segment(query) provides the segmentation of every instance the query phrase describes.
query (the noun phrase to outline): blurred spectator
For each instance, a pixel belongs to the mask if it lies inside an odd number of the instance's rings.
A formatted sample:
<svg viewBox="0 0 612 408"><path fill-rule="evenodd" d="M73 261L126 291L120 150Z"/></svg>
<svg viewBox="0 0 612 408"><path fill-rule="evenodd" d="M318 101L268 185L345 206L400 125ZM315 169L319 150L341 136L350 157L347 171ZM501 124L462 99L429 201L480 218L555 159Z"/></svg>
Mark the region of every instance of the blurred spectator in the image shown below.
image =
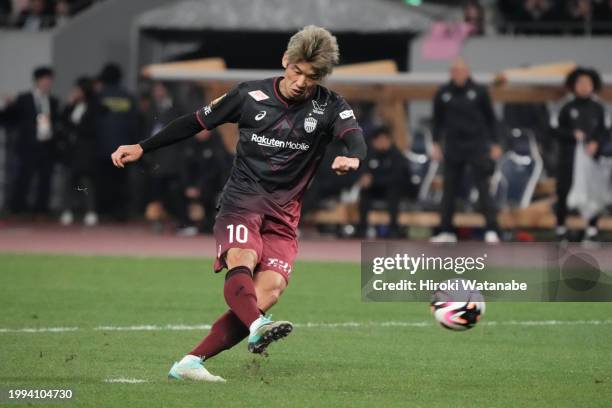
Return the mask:
<svg viewBox="0 0 612 408"><path fill-rule="evenodd" d="M599 0L594 2L594 11L593 15L595 20L607 22L612 22L612 0Z"/></svg>
<svg viewBox="0 0 612 408"><path fill-rule="evenodd" d="M444 157L444 183L442 200L440 233L432 238L432 242L456 242L457 238L453 230L452 222L459 185L467 166L471 167L479 195L480 206L486 220L485 241L493 243L499 241L496 213L489 191L489 179L494 170L493 160L497 160L502 152L497 142L497 123L489 95L486 88L477 84L471 79L469 67L462 59L453 61L450 72L451 81L439 89L435 96L433 106L433 136L435 141L432 158L439 161ZM444 140L444 156L439 144Z"/></svg>
<svg viewBox="0 0 612 408"><path fill-rule="evenodd" d="M612 33L612 0L599 0L594 2L594 6L593 19L595 23L594 32L600 34L608 34Z"/></svg>
<svg viewBox="0 0 612 408"><path fill-rule="evenodd" d="M480 36L485 34L485 20L484 9L478 0L469 0L464 3L463 10L464 22L470 25L473 28L469 35L476 36Z"/></svg>
<svg viewBox="0 0 612 408"><path fill-rule="evenodd" d="M14 158L16 162L16 169L10 206L11 210L17 214L29 210L27 199L33 180L37 180L33 209L35 213L47 214L49 205L50 187L55 161L55 146L59 116L59 107L58 100L50 94L53 83L53 70L48 67L39 67L33 71L34 89L21 94L0 113L0 122L16 127L16 139L14 143Z"/></svg>
<svg viewBox="0 0 612 408"><path fill-rule="evenodd" d="M55 25L55 19L53 15L50 11L46 0L30 0L27 7L19 14L16 25L23 30L28 31L39 31L51 28Z"/></svg>
<svg viewBox="0 0 612 408"><path fill-rule="evenodd" d="M9 26L11 22L12 6L12 1L10 0L0 0L0 27L4 27Z"/></svg>
<svg viewBox="0 0 612 408"><path fill-rule="evenodd" d="M129 208L124 203L128 201L128 186L130 175L113 166L110 157L116 146L135 143L139 140L137 112L133 96L122 86L122 70L116 63L109 63L102 70L99 76L101 90L99 96L102 112L99 119L96 146L96 162L98 178L97 187L97 198L99 211L110 215L116 220L123 221L127 220Z"/></svg>
<svg viewBox="0 0 612 408"><path fill-rule="evenodd" d="M591 0L572 0L568 2L568 14L572 22L580 22L591 21L593 16L593 5Z"/></svg>
<svg viewBox="0 0 612 408"><path fill-rule="evenodd" d="M566 13L569 19L569 22L573 23L571 32L574 34L590 33L592 31L593 9L593 5L591 0L572 0L568 2Z"/></svg>
<svg viewBox="0 0 612 408"><path fill-rule="evenodd" d="M559 27L558 22L562 20L561 8L559 4L552 0L499 0L499 8L506 20L515 26L513 31L517 33L529 34L534 33L549 33L560 32L563 27ZM550 23L558 23L553 25Z"/></svg>
<svg viewBox="0 0 612 408"><path fill-rule="evenodd" d="M148 168L150 201L147 205L147 218L153 222L156 230L161 230L162 214L169 214L182 219L181 223L185 222L183 215L184 211L182 169L184 145L180 144L175 144L163 149L157 150L146 158L146 163ZM150 107L144 112L145 126L145 134L140 139L148 138L158 132L175 118L182 115L182 111L175 103L165 84L161 82L156 82L152 85Z"/></svg>
<svg viewBox="0 0 612 408"><path fill-rule="evenodd" d="M68 170L68 174L64 199L64 207L60 220L63 226L73 224L75 211L81 208L85 210L83 222L87 226L97 225L98 219L96 204L95 147L97 127L100 113L100 106L93 89L92 79L83 77L77 80L72 90L62 116L63 135L65 140L61 152Z"/></svg>
<svg viewBox="0 0 612 408"><path fill-rule="evenodd" d="M521 103L515 102L513 103L506 103L503 108L503 112L504 124L508 131L515 128L532 130L539 145L547 175L554 175L556 170L556 158L554 142L550 135L549 126L549 113L546 103ZM505 132L508 137L511 132Z"/></svg>
<svg viewBox="0 0 612 408"><path fill-rule="evenodd" d="M357 236L365 237L368 229L368 213L372 209L373 200L384 200L390 217L389 234L391 238L401 237L398 223L399 203L402 196L408 194L410 175L408 161L393 143L392 137L388 128L382 127L374 133L367 156L362 165L362 173L358 182L361 188L359 201L360 221L357 230Z"/></svg>
<svg viewBox="0 0 612 408"><path fill-rule="evenodd" d="M325 205L330 203L334 206L339 201L342 192L351 188L357 182L357 172L353 172L339 177L331 168L333 161L337 156L342 155L345 148L343 143L339 140L335 140L328 145L321 163L314 177L310 186L305 193L302 203L302 215L304 215L325 207ZM368 134L372 133L373 122L367 120L364 122L360 122L360 125L368 129ZM356 116L361 118L362 116L356 114Z"/></svg>
<svg viewBox="0 0 612 408"><path fill-rule="evenodd" d="M524 0L518 10L517 17L517 21L528 22L543 22L552 21L559 17L557 10L553 1L549 0Z"/></svg>
<svg viewBox="0 0 612 408"><path fill-rule="evenodd" d="M57 26L61 26L65 24L70 18L71 14L70 3L66 0L58 0L55 5L55 17Z"/></svg>
<svg viewBox="0 0 612 408"><path fill-rule="evenodd" d="M198 230L205 233L212 233L216 212L217 201L231 170L234 155L228 152L220 134L214 131L203 130L188 142L185 161L187 172L185 194L188 201L188 207L193 207L193 204L201 204L204 209L203 219L199 228L188 218L185 222L185 228L178 232L184 235L190 235Z"/></svg>
<svg viewBox="0 0 612 408"><path fill-rule="evenodd" d="M597 157L600 145L609 138L610 126L604 106L594 95L601 89L602 83L601 77L595 70L580 67L570 73L566 79L566 86L573 95L561 108L557 117L551 119L552 126L559 145L559 150L556 193L557 193L556 214L557 221L556 234L559 240L567 240L567 230L565 223L568 211L567 199L571 188L575 172L574 160L577 144L584 145L587 155ZM595 216L588 220L589 224L585 234L585 240L595 240L598 234L597 225L598 217Z"/></svg>

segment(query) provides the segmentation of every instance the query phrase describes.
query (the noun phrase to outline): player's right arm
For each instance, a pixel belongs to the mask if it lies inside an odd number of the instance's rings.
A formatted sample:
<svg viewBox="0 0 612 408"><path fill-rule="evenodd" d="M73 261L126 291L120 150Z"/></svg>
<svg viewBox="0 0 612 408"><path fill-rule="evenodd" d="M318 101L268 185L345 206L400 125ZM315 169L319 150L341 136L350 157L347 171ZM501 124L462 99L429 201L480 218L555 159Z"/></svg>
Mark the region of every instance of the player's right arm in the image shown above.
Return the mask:
<svg viewBox="0 0 612 408"><path fill-rule="evenodd" d="M139 160L143 154L178 142L191 137L204 129L210 130L224 123L239 121L243 97L240 84L228 92L194 113L188 114L180 117L171 122L156 134L134 145L122 145L110 156L116 167L123 168L125 164Z"/></svg>

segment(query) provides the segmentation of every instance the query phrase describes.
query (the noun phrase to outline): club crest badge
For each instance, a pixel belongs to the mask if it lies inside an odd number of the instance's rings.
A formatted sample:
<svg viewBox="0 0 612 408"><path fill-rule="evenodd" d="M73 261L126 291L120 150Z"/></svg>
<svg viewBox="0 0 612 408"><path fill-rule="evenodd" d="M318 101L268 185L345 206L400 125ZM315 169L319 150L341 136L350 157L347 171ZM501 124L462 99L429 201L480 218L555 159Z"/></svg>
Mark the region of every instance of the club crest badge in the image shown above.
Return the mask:
<svg viewBox="0 0 612 408"><path fill-rule="evenodd" d="M307 133L311 133L316 129L317 121L314 117L308 116L310 117L306 117L304 121L304 128Z"/></svg>

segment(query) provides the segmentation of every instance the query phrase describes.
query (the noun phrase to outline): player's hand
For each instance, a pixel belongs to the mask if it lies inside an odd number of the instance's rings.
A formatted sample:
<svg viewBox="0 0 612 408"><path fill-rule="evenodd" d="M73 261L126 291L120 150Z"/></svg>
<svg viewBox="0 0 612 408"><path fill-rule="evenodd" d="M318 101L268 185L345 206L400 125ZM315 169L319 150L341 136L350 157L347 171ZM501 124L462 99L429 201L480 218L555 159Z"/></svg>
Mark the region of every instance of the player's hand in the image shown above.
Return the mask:
<svg viewBox="0 0 612 408"><path fill-rule="evenodd" d="M438 162L442 161L443 156L441 147L438 143L434 143L432 147L431 155L431 160Z"/></svg>
<svg viewBox="0 0 612 408"><path fill-rule="evenodd" d="M343 156L337 156L334 160L331 167L338 175L343 175L350 171L358 170L360 161L358 158L351 158Z"/></svg>
<svg viewBox="0 0 612 408"><path fill-rule="evenodd" d="M595 156L596 153L598 148L598 142L594 141L590 141L592 142L587 143L585 147L586 153L590 156Z"/></svg>
<svg viewBox="0 0 612 408"><path fill-rule="evenodd" d="M112 161L115 166L119 168L124 168L126 163L138 161L142 157L143 153L143 148L138 144L133 145L121 145L111 156Z"/></svg>
<svg viewBox="0 0 612 408"><path fill-rule="evenodd" d="M490 151L490 155L491 159L495 161L499 160L503 153L503 152L499 144L494 144L493 146L492 144Z"/></svg>

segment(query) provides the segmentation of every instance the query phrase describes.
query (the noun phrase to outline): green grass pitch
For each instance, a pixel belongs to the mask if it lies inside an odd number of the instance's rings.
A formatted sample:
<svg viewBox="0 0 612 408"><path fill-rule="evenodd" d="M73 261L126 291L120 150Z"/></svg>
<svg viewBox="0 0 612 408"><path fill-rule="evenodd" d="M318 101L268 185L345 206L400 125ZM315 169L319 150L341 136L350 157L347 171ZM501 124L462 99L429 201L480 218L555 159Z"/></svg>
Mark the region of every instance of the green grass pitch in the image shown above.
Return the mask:
<svg viewBox="0 0 612 408"><path fill-rule="evenodd" d="M207 325L226 309L222 298L223 276L212 274L210 259L47 256L0 254L0 388L72 388L75 399L58 403L40 403L32 406L117 407L337 406L510 407L612 407L612 304L579 303L552 304L532 303L489 303L482 323L469 332L455 333L436 326L425 303L365 303L360 301L360 276L358 264L297 262L292 282L278 305L272 311L275 318L287 319L300 324L287 339L271 346L269 358L248 354L245 342L207 362L209 370L229 380L224 384L169 382L166 377L170 364L192 348L203 336L206 330L166 330L165 325ZM595 320L603 323L530 325L508 323L546 320L573 321ZM161 330L100 330L100 326L126 327L155 324ZM25 332L12 329L74 327L68 332ZM105 383L106 379L133 378L147 381L136 384ZM308 328L307 323L350 323L355 325L314 325ZM384 325L384 321L416 323L404 326Z"/></svg>

